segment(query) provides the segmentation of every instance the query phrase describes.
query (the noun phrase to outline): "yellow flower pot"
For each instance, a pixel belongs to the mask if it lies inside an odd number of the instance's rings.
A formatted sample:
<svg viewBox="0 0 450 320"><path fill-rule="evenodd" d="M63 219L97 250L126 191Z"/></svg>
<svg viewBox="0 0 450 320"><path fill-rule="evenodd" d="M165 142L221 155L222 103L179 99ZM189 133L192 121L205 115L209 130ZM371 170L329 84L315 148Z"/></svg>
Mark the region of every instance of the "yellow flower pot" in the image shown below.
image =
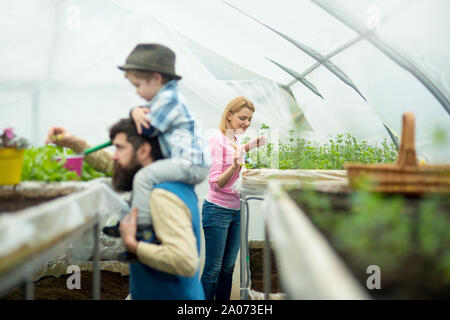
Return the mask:
<svg viewBox="0 0 450 320"><path fill-rule="evenodd" d="M14 148L0 148L0 185L13 185L17 184L21 181L22 167L23 162L24 150L23 149L19 150Z"/></svg>

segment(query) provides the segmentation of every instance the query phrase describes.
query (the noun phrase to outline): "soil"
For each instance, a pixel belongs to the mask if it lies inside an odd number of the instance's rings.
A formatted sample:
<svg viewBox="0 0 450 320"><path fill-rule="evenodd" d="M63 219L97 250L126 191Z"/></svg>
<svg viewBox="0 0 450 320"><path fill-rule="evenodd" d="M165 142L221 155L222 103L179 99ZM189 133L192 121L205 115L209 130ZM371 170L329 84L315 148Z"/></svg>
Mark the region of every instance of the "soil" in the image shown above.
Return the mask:
<svg viewBox="0 0 450 320"><path fill-rule="evenodd" d="M62 276L58 278L54 277L46 277L41 279L35 283L35 300L88 300L92 299L92 272L86 271L81 271L81 289L67 289L67 279L70 275ZM123 300L128 296L129 280L129 276L121 276L120 273L105 271L101 271L101 300ZM8 294L0 298L0 300L23 300L23 294L21 288L16 288Z"/></svg>
<svg viewBox="0 0 450 320"><path fill-rule="evenodd" d="M14 195L16 196L0 197L0 214L6 212L12 212L17 211L46 202L60 197L26 197L19 195Z"/></svg>
<svg viewBox="0 0 450 320"><path fill-rule="evenodd" d="M366 267L374 263L368 263L364 265L357 264L351 256L355 253L340 249L333 243L332 230L328 228L326 229L317 228L325 237L328 242L335 250L349 270L372 298L377 299L450 299L450 285L449 281L444 281L442 271L436 267L436 257L432 258L423 256L418 253L415 248L417 238L417 234L412 234L411 239L411 245L414 249L412 254L400 265L393 271L389 273L381 271L381 290L368 290L366 287L366 282L369 276ZM330 200L333 214L338 214L344 219L346 214L351 211L350 196L345 194L318 193ZM404 197L405 205L403 209L399 214L407 214L416 219L418 218L420 204L423 199L420 197ZM314 223L312 216L321 214L321 210L310 207L303 201L298 199L301 194L301 190L289 191L290 196L310 219ZM442 197L439 201L438 211L445 213L450 213L450 197ZM386 250L386 256L390 254L389 250ZM417 223L414 223L415 228L417 231Z"/></svg>
<svg viewBox="0 0 450 320"><path fill-rule="evenodd" d="M40 300L56 300L60 299L69 300L83 300L92 298L92 272L82 272L82 287L79 291L75 289L71 290L67 289L66 282L68 276L41 278L35 285L35 299ZM119 300L124 299L128 294L128 276L122 277L120 274L107 271L101 271L101 299L112 300ZM260 292L264 292L263 275L264 241L252 241L249 246L251 278L251 289ZM17 211L55 199L60 197L25 197L21 195L16 195L8 198L0 197L0 213L11 212ZM273 252L271 252L271 292L276 293L280 292L279 278L275 258ZM23 299L22 290L18 288L0 299L14 300Z"/></svg>
<svg viewBox="0 0 450 320"><path fill-rule="evenodd" d="M264 292L263 270L264 248L264 241L251 241L249 244L250 266L251 276L251 289L260 292ZM279 277L275 259L273 251L271 249L271 293L278 293L282 291L279 284Z"/></svg>
<svg viewBox="0 0 450 320"><path fill-rule="evenodd" d="M67 279L70 275L65 275L58 278L54 277L45 277L35 282L35 300L88 300L92 299L92 272L86 271L81 271L81 289L75 289L69 290L66 283ZM129 289L129 276L121 276L119 273L107 271L101 271L101 300L123 300L127 297ZM250 258L251 282L252 282L251 289L260 292L264 292L263 279L263 262L264 250L262 241L252 241L249 248ZM280 293L280 289L277 269L274 255L272 250L271 255L272 268L271 279L271 293ZM20 287L14 289L6 295L0 297L0 300L23 300L23 291Z"/></svg>

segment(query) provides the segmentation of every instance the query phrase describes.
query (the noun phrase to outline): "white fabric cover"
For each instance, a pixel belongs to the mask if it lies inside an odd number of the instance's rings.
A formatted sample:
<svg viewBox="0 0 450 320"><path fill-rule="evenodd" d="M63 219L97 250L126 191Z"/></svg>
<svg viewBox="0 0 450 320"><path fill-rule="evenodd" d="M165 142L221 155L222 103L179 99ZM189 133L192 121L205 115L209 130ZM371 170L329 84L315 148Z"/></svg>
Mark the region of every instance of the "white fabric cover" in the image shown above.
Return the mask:
<svg viewBox="0 0 450 320"><path fill-rule="evenodd" d="M373 39L395 51L430 80L448 103L450 90L449 45L446 34L450 27L448 16L450 2L446 0L377 0L301 0L297 1L241 0L122 0L96 1L81 0L55 1L12 0L0 2L0 128L12 126L21 135L40 145L50 125L61 124L94 144L107 140L107 127L128 114L129 109L142 103L116 66L122 64L129 53L138 42L159 42L170 46L177 54L177 72L183 76L179 86L187 97L189 106L206 131L217 127L220 115L227 102L238 93L254 98L257 111L252 129L257 129L264 122L281 131L281 137L293 127L292 116L294 111L279 92L279 85L288 86L310 125L316 140L324 141L328 135L347 131L358 138L378 142L389 137L383 126L383 122L400 135L402 112L412 110L417 118L416 144L419 155L430 163L448 163L450 159L450 113L418 79L382 52ZM325 98L320 98L267 58L301 74L315 63L314 59L274 32L232 7L233 6L324 56L339 51L329 59L348 76L367 101L322 65L305 76ZM229 61L229 67L223 68L224 63L209 64L205 62L206 52L220 61ZM365 39L360 39L356 27L365 32L373 30ZM231 85L227 80L238 81Z"/></svg>

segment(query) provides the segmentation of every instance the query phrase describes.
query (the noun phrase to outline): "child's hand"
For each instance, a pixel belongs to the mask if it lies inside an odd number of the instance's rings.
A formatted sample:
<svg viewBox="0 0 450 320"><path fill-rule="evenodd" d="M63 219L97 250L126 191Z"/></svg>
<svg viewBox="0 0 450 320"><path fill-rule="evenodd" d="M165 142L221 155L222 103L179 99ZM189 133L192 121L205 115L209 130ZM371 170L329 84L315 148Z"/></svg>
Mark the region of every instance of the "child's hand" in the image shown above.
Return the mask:
<svg viewBox="0 0 450 320"><path fill-rule="evenodd" d="M144 127L147 129L151 128L150 127L150 118L145 115L150 112L150 109L143 107L137 107L132 110L131 114L132 118L135 123L138 134L142 134L142 127Z"/></svg>

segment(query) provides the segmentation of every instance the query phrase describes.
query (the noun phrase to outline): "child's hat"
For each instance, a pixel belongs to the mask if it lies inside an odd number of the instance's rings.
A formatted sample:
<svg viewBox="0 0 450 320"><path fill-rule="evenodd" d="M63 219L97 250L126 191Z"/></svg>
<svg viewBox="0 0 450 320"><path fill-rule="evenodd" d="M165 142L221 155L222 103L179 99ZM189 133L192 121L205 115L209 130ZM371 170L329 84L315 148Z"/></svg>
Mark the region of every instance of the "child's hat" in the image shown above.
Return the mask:
<svg viewBox="0 0 450 320"><path fill-rule="evenodd" d="M123 71L129 70L150 71L159 72L172 77L179 81L182 77L175 74L175 53L167 47L160 44L138 44L128 57L125 64L117 67Z"/></svg>

